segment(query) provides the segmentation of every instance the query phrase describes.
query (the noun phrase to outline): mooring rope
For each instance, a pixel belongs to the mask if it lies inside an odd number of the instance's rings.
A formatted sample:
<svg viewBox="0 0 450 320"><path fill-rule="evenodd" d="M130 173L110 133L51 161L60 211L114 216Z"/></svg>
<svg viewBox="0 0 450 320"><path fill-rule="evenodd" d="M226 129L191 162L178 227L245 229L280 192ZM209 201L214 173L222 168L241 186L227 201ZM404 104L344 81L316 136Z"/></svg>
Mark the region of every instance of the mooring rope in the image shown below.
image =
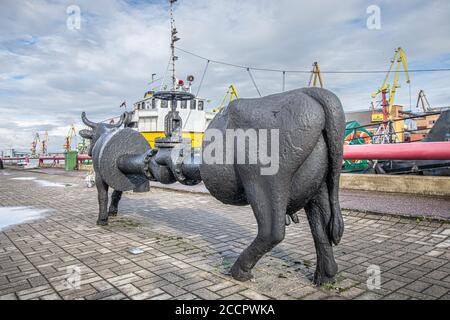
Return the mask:
<svg viewBox="0 0 450 320"><path fill-rule="evenodd" d="M210 61L211 60L207 60L204 71L202 75L201 79L196 95L198 98L199 93L203 83L203 81L205 77Z"/></svg>
<svg viewBox="0 0 450 320"><path fill-rule="evenodd" d="M230 63L207 58L192 52L183 49L178 47L174 47L178 50L185 53L198 58L209 61L213 63L229 66L243 69L247 70L248 69L257 71L261 71L287 73L301 73L310 74L312 70L292 70L274 69L257 67L247 66ZM327 71L325 70L321 70L321 74L366 74L387 73L387 70L331 70ZM431 69L414 69L408 70L409 73L428 72L449 72L450 68L433 68ZM397 71L402 73L407 72L404 70Z"/></svg>
<svg viewBox="0 0 450 320"><path fill-rule="evenodd" d="M253 76L250 70L250 68L247 68L247 71L255 87L255 88L257 91L260 97L262 96L260 92Z"/></svg>

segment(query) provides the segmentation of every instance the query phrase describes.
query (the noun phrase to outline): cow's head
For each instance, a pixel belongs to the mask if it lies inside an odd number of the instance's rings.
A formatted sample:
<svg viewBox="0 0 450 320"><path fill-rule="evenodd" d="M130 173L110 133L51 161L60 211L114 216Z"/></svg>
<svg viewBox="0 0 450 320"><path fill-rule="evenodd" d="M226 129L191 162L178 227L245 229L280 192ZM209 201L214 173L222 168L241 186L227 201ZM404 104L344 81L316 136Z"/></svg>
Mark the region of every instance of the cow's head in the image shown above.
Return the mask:
<svg viewBox="0 0 450 320"><path fill-rule="evenodd" d="M82 112L81 116L83 123L92 129L84 129L79 132L80 136L87 139L91 140L90 147L88 151L89 156L92 156L92 150L97 140L103 135L122 126L127 116L124 112L120 119L116 124L95 123L87 119L85 112Z"/></svg>

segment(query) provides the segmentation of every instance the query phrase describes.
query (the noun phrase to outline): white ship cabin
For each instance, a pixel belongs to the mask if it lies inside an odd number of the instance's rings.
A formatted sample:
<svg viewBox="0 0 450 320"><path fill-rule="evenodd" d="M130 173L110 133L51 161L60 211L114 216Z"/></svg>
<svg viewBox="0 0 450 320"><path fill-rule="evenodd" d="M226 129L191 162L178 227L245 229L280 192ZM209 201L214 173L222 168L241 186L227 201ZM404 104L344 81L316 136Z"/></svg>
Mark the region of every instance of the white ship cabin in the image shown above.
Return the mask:
<svg viewBox="0 0 450 320"><path fill-rule="evenodd" d="M155 138L164 136L164 121L165 117L170 110L172 101L166 101L153 98L153 92L148 92L143 99L135 103L134 108L131 126L135 128L144 135L153 148ZM205 99L195 98L194 100L186 101L177 101L177 110L182 119L183 127L183 137L190 138L193 142L193 146L197 147L201 146L201 141L204 132L216 113L205 111Z"/></svg>
<svg viewBox="0 0 450 320"><path fill-rule="evenodd" d="M153 93L147 93L144 99L135 103L134 106L133 122L136 122L135 126L139 132L164 132L164 118L171 109L171 105L172 101L166 101L153 98ZM195 98L194 100L186 101L177 101L177 110L183 122L183 131L188 132L196 132L200 133L205 131L210 122L216 113L205 111L205 100L200 98Z"/></svg>

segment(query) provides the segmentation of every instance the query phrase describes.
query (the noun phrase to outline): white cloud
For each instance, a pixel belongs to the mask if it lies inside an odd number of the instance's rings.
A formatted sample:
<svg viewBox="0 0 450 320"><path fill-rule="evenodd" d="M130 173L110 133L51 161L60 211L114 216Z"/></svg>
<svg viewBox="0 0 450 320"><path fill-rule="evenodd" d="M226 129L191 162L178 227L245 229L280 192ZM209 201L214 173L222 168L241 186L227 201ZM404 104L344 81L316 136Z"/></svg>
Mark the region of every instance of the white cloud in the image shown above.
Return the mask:
<svg viewBox="0 0 450 320"><path fill-rule="evenodd" d="M0 15L0 111L2 115L0 127L0 150L13 146L24 149L29 147L35 130L48 128L51 138L50 151L61 150L65 133L72 122L80 126L79 115L82 110L86 110L90 118L101 120L120 113L119 105L125 99L130 107L147 89L152 73L162 76L167 66L169 25L166 1L145 2L117 0L48 1L42 0L24 1L3 0ZM345 1L235 0L179 0L175 14L181 40L177 45L206 57L243 65L285 69L310 69L312 62L319 61L322 70L363 69L386 69L395 47L402 46L408 54L411 68L424 68L450 65L450 24L448 20L450 1ZM337 93L347 110L368 108L371 94L383 81L383 75L340 75L324 74L325 86ZM229 83L235 83L241 97L257 96L246 70L211 64L200 95L212 99L211 107L215 107L223 96ZM413 102L419 89L424 89L431 103L437 105L450 105L450 73L411 74ZM192 73L199 82L206 62L179 52L178 75L182 78ZM254 76L263 95L281 90L281 74L254 71ZM66 7L73 4L78 5L82 13L81 31L68 30L66 26ZM381 30L367 30L366 25L366 7L374 3L381 7ZM309 75L287 74L287 89L306 86ZM409 106L408 86L404 85L398 91L398 102Z"/></svg>

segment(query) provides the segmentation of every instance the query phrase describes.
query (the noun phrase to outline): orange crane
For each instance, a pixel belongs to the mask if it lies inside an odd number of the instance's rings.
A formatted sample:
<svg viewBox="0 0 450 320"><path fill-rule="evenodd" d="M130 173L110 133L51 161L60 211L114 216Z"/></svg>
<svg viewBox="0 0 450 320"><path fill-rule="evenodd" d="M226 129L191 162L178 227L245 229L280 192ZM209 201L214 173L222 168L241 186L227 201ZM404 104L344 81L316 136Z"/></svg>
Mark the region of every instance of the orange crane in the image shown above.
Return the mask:
<svg viewBox="0 0 450 320"><path fill-rule="evenodd" d="M68 152L71 150L71 146L73 138L76 137L76 130L74 125L72 124L68 132L68 133L65 138L64 150L67 152Z"/></svg>

